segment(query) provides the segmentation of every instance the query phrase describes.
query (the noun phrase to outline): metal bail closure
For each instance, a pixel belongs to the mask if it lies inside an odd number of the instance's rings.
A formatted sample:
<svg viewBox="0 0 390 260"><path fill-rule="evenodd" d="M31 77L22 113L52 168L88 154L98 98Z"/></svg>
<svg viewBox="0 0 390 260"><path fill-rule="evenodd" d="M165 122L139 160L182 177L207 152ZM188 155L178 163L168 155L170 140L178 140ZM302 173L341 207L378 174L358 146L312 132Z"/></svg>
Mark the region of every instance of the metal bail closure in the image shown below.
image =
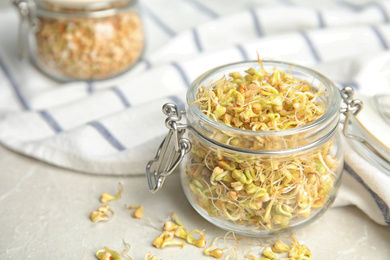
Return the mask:
<svg viewBox="0 0 390 260"><path fill-rule="evenodd" d="M345 116L343 131L344 136L352 140L358 141L368 148L372 152L377 156L389 164L390 164L390 161L378 150L370 143L365 139L363 137L352 134L348 132L348 127L350 124L350 119L358 114L362 110L363 106L363 102L358 99L353 99L354 94L354 90L350 87L346 87L341 90L341 95L343 100L346 105L346 108L341 108L340 112L344 114Z"/></svg>
<svg viewBox="0 0 390 260"><path fill-rule="evenodd" d="M182 137L187 129L187 125L179 123L185 111L179 111L177 105L173 103L166 103L162 108L163 113L168 116L167 117L165 124L169 131L167 135L159 147L156 155L154 159L148 162L146 169L146 174L150 191L154 193L158 191L162 186L166 177L172 173L177 167L185 156L185 154L189 152L191 148L191 142L186 138Z"/></svg>
<svg viewBox="0 0 390 260"><path fill-rule="evenodd" d="M18 45L17 49L18 53L18 59L28 59L28 33L30 29L34 31L38 29L39 20L35 16L35 2L32 0L12 0L12 4L17 8L20 16L18 30Z"/></svg>

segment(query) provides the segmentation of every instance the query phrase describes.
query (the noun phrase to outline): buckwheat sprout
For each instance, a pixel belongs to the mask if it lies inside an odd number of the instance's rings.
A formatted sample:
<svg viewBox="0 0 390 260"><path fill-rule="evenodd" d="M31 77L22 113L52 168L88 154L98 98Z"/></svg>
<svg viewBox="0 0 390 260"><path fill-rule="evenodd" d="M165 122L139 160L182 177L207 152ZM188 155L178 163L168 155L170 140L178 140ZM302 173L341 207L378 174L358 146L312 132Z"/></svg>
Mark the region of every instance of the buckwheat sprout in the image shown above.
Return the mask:
<svg viewBox="0 0 390 260"><path fill-rule="evenodd" d="M226 240L227 240L229 235L231 234L232 236L232 238L230 238L236 242L236 248L238 248L239 244L234 231L229 231L224 235L224 239L225 247L227 246L226 244Z"/></svg>
<svg viewBox="0 0 390 260"><path fill-rule="evenodd" d="M129 251L131 247L130 244L129 244L123 239L122 241L126 248L123 250L123 254L131 260L134 260L128 255L128 251Z"/></svg>
<svg viewBox="0 0 390 260"><path fill-rule="evenodd" d="M149 252L145 254L144 259L145 260L157 260L157 257L155 256L152 257L152 254Z"/></svg>
<svg viewBox="0 0 390 260"><path fill-rule="evenodd" d="M248 225L253 225L258 228L277 229L279 225L286 225L290 219L294 219L299 216L311 214L311 207L320 207L326 202L334 180L326 177L334 174L335 159L330 157L328 151L331 142L311 153L307 153L294 158L276 158L270 161L267 157L244 156L211 148L195 140L189 166L187 183L195 196L195 200L212 216ZM265 71L259 58L261 69L257 71L252 68L246 70L246 76L234 72L229 74L230 78L225 78L212 82L208 88L201 86L195 102L204 113L211 118L231 127L264 131L282 130L297 127L312 122L325 113L324 105L321 97L325 92L321 92L321 85L317 91L305 80L300 80L287 73L274 69L270 72ZM300 146L303 141L295 136L287 137L279 136L244 138L216 132L211 138L231 146L245 149L264 150L274 147L278 149L286 149ZM320 178L319 172L324 173Z"/></svg>
<svg viewBox="0 0 390 260"><path fill-rule="evenodd" d="M114 200L118 199L121 195L121 194L123 191L123 186L121 182L119 182L119 189L118 193L114 196L108 193L103 193L101 196L100 200L103 204L104 203Z"/></svg>
<svg viewBox="0 0 390 260"><path fill-rule="evenodd" d="M325 166L326 171L330 172L330 169L329 168L323 159L321 151L319 151L318 154L319 159L321 162L323 166L324 168Z"/></svg>
<svg viewBox="0 0 390 260"><path fill-rule="evenodd" d="M217 119L214 115L214 114L209 111L205 110L201 110L201 112L203 112L213 117L214 120L217 121Z"/></svg>
<svg viewBox="0 0 390 260"><path fill-rule="evenodd" d="M95 254L96 258L100 260L123 260L119 253L108 248L109 247L104 247L104 249L102 249L98 250Z"/></svg>
<svg viewBox="0 0 390 260"><path fill-rule="evenodd" d="M229 189L224 182L220 181L218 182L226 189L224 190L229 190Z"/></svg>
<svg viewBox="0 0 390 260"><path fill-rule="evenodd" d="M114 214L114 212L107 203L106 205L99 207L97 211L92 211L90 214L90 218L92 222L97 223L95 222L106 221L110 221Z"/></svg>
<svg viewBox="0 0 390 260"><path fill-rule="evenodd" d="M233 254L237 254L238 248L238 241L233 231L230 231L226 233L224 237L219 237L214 238L214 239L209 246L209 247L204 250L204 254L206 255L213 256L213 257L218 259L222 258L223 254L223 251L230 248L230 247L227 246L227 244L226 240L229 239L228 236L231 232L232 234L232 239L236 242L237 246L235 247L231 247L234 251L226 256L225 259L229 259ZM224 247L222 248L215 248L215 243L216 245L217 240L221 239L222 238L224 239Z"/></svg>
<svg viewBox="0 0 390 260"><path fill-rule="evenodd" d="M186 239L188 243L196 246L200 248L206 247L204 246L206 245L205 234L201 231L196 229L192 229L194 230L189 231ZM197 233L199 236L199 238L197 239L194 238L193 233Z"/></svg>
<svg viewBox="0 0 390 260"><path fill-rule="evenodd" d="M272 247L272 251L278 253L284 253L289 251L290 249L290 247L284 243L284 242L279 239L278 238Z"/></svg>
<svg viewBox="0 0 390 260"><path fill-rule="evenodd" d="M209 166L207 162L208 156L210 155L211 151L210 151L206 154L205 159L205 164L208 169L213 170L214 168Z"/></svg>
<svg viewBox="0 0 390 260"><path fill-rule="evenodd" d="M295 236L291 236L293 242L291 243L292 247L288 252L288 255L289 259L298 260L308 260L312 259L312 255L310 250L309 249L306 245L301 245L298 240Z"/></svg>
<svg viewBox="0 0 390 260"><path fill-rule="evenodd" d="M268 258L257 258L253 255L250 254L245 256L246 259L249 258L253 260L271 260Z"/></svg>
<svg viewBox="0 0 390 260"><path fill-rule="evenodd" d="M183 224L179 219L176 213L175 212L171 212L171 217L174 222L178 225L180 226L184 226Z"/></svg>
<svg viewBox="0 0 390 260"><path fill-rule="evenodd" d="M163 233L154 239L153 244L156 248L163 248L167 246L173 246L177 245L181 247L182 249L185 245L185 243L180 241L177 241L173 240L174 236L175 236L174 232L170 231L163 231Z"/></svg>
<svg viewBox="0 0 390 260"><path fill-rule="evenodd" d="M214 194L213 193L210 186L204 178L202 178L202 179L206 185L208 189L210 194ZM211 196L208 198L213 199Z"/></svg>
<svg viewBox="0 0 390 260"><path fill-rule="evenodd" d="M269 259L274 260L272 259L276 259L276 257L274 253L271 248L271 247L268 246L264 248L262 254L263 252L263 255Z"/></svg>
<svg viewBox="0 0 390 260"><path fill-rule="evenodd" d="M135 210L132 215L133 218L140 219L143 217L143 206L141 205L132 206L126 207L126 206L125 204L125 208L130 209L130 210L135 209Z"/></svg>
<svg viewBox="0 0 390 260"><path fill-rule="evenodd" d="M215 248L214 249L216 241L222 237L216 237L211 243L209 247L204 250L204 254L207 255L212 256L218 259L222 258L223 254L223 252L226 248L226 247L222 249L220 248Z"/></svg>

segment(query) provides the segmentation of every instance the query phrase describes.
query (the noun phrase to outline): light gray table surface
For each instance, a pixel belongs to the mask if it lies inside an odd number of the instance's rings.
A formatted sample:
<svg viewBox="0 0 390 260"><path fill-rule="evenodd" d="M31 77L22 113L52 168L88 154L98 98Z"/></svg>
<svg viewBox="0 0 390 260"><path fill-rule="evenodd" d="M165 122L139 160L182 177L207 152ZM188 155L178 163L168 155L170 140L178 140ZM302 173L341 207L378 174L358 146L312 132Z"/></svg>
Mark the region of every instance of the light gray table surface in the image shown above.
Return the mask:
<svg viewBox="0 0 390 260"><path fill-rule="evenodd" d="M202 250L187 244L183 249L175 248L156 249L152 245L153 240L161 233L158 229L162 227L163 222L174 210L189 229L195 228L205 230L208 243L216 236L225 235L224 231L210 224L194 211L184 196L177 173L169 177L163 189L157 194L150 193L144 176L126 177L98 176L66 170L20 155L0 146L0 206L2 213L0 217L0 259L94 259L94 255L97 250L106 246L118 251L124 250L123 239L132 246L129 254L134 259L143 259L145 253L150 252L162 259L213 259L203 255ZM390 259L390 228L377 225L358 209L354 207L331 208L324 216L314 223L295 232L296 237L310 248L313 254L313 259ZM111 203L111 207L115 210L115 215L110 222L93 224L89 218L89 213L101 205L99 198L102 192L116 193L118 182L123 182L124 189L121 199ZM140 204L144 205L144 219L132 219L130 210L124 209L125 204L129 205ZM264 244L266 240L257 240Z"/></svg>

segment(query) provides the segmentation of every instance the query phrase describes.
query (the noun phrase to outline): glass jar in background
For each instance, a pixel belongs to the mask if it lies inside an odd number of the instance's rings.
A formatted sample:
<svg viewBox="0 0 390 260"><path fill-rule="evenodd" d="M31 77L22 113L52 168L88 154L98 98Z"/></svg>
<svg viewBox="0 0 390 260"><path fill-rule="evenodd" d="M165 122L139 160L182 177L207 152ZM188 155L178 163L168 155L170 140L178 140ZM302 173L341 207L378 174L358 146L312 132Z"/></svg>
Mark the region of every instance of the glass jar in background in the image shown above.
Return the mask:
<svg viewBox="0 0 390 260"><path fill-rule="evenodd" d="M216 87L218 80L225 76L225 80L236 71L242 73L252 67L257 72L260 68L259 62L241 62L218 67L203 74L192 83L187 92L186 111L179 111L176 105L169 103L163 106L163 111L167 116L166 125L170 130L160 147L154 160L149 162L146 169L150 190L155 193L161 187L167 175L171 174L184 158L180 172L183 189L190 203L197 212L210 222L223 229L250 236L268 236L301 227L316 220L332 205L339 188L344 162L342 147L338 129L341 113L348 116L357 111L351 107L361 109L361 103L353 101L351 93L343 90L341 95L339 89L326 77L308 68L290 63L275 61L263 61L264 70L272 72L275 68L309 84L316 90L321 89L322 94L316 97L326 112L314 121L298 127L275 131L256 131L240 129L217 121L209 117L199 106L199 91L208 91L209 86ZM182 112L186 114L187 124L180 124ZM341 96L348 107L341 109ZM222 102L214 97L213 102ZM182 135L187 130L187 136Z"/></svg>
<svg viewBox="0 0 390 260"><path fill-rule="evenodd" d="M141 57L144 46L144 35L142 21L139 13L137 0L116 0L112 1L92 0L37 0L35 1L16 1L15 5L19 7L22 19L28 20L27 38L24 32L19 32L22 43L28 41L29 55L36 66L42 71L53 78L61 81L84 80L100 80L116 76L132 67Z"/></svg>

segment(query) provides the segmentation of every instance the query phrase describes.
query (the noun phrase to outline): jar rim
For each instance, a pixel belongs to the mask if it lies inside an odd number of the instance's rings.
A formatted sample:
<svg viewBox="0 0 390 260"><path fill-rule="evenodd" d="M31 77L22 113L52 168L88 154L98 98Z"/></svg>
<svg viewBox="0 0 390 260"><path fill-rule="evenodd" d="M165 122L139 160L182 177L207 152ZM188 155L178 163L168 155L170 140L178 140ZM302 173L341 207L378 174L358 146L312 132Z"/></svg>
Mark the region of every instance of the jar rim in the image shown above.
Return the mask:
<svg viewBox="0 0 390 260"><path fill-rule="evenodd" d="M203 85L203 81L210 79L216 80L218 78L212 78L213 75L237 67L241 67L245 65L249 68L255 65L260 66L258 61L249 61L237 62L224 65L214 68L205 72L192 82L187 92L186 98L187 104L187 109L198 118L208 124L219 129L219 130L228 132L233 134L249 136L257 136L260 132L263 137L270 136L282 136L293 135L304 132L313 130L333 120L335 116L338 116L341 100L340 91L332 81L320 73L307 67L293 63L274 60L263 60L262 62L264 67L271 66L277 68L277 69L281 67L290 68L302 73L307 74L318 80L326 86L329 97L328 108L324 114L314 121L299 127L284 130L262 131L256 131L237 128L228 126L212 119L205 115L198 107L196 103L192 103L195 99L198 88Z"/></svg>
<svg viewBox="0 0 390 260"><path fill-rule="evenodd" d="M66 2L66 1L59 3L48 2L43 0L39 0L35 3L37 14L42 15L48 16L52 16L60 14L67 16L72 16L76 15L78 16L83 15L96 17L114 15L113 11L116 11L130 8L138 4L138 0L122 0L104 1L92 3L79 4L73 5Z"/></svg>

